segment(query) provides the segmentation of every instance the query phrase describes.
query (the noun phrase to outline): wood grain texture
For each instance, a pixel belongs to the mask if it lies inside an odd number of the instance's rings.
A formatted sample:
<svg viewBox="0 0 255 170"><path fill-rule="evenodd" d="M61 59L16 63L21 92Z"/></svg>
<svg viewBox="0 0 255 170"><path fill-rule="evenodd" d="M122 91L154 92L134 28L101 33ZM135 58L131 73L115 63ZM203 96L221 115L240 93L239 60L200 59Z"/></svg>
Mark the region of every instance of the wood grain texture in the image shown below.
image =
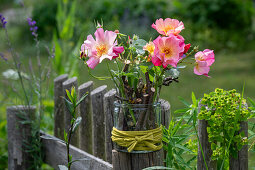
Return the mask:
<svg viewBox="0 0 255 170"><path fill-rule="evenodd" d="M8 143L8 169L11 170L25 170L32 166L30 166L31 154L30 156L28 152L26 152L24 146L24 142L29 140L31 137L31 124L23 124L19 122L23 119L19 116L20 114L24 115L30 119L33 119L35 115L36 108L34 106L26 107L28 106L23 106L19 105L21 106L16 106L8 107L7 110L7 121Z"/></svg>
<svg viewBox="0 0 255 170"><path fill-rule="evenodd" d="M104 105L103 101L107 86L105 85L97 88L91 92L92 108L92 136L93 136L92 140L93 146L92 145L93 151L93 155L100 158L105 160L105 134L104 109Z"/></svg>
<svg viewBox="0 0 255 170"><path fill-rule="evenodd" d="M217 170L217 161L213 161L211 158L212 152L211 148L211 144L208 140L208 135L207 130L208 122L205 120L198 120L198 132L199 140L201 144L202 148L200 146L198 141L198 152L197 169L200 170L206 170L206 168L203 157L201 149L203 149L203 151L205 159L208 169L209 170ZM198 113L199 113L202 106L200 102L198 108Z"/></svg>
<svg viewBox="0 0 255 170"><path fill-rule="evenodd" d="M92 154L92 113L91 98L90 94L93 88L93 82L91 81L88 82L83 84L79 86L78 91L79 98L81 98L84 94L88 92L88 96L85 99L78 107L79 112L82 119L80 126L80 148L88 153Z"/></svg>
<svg viewBox="0 0 255 170"><path fill-rule="evenodd" d="M64 96L62 83L68 79L68 75L66 74L64 74L54 79L54 136L55 136L61 139L64 139L64 121L65 123L64 116L64 111L63 106L64 108L63 98L62 100L61 96Z"/></svg>
<svg viewBox="0 0 255 170"><path fill-rule="evenodd" d="M110 162L111 164L112 160L112 155L113 143L111 139L111 133L113 126L113 122L114 106L114 102L116 91L117 90L113 89L109 91L104 95L104 103L105 121L105 145L106 161Z"/></svg>
<svg viewBox="0 0 255 170"><path fill-rule="evenodd" d="M55 169L59 169L57 165L66 165L67 162L66 157L66 148L65 144L58 139L53 136L45 134L46 133L41 132L41 135L45 135L48 139L44 138L46 137L41 138L42 142L43 152L45 156L44 162L46 163ZM75 147L71 145L70 146L70 152L73 158L73 160L82 159L79 161L77 161L72 165L71 169L74 170L112 170L112 165L90 154Z"/></svg>
<svg viewBox="0 0 255 170"><path fill-rule="evenodd" d="M168 101L161 99L159 99L159 101L161 104L161 124L167 128L169 127L169 124L171 119L170 104ZM163 151L164 155L163 157L165 161L166 158L167 152L166 150L165 150Z"/></svg>
<svg viewBox="0 0 255 170"><path fill-rule="evenodd" d="M170 119L171 117L169 116L171 116L170 109L170 103L168 101L161 99L159 99L159 101L161 104L161 121L162 125L163 125L167 128L169 127Z"/></svg>
<svg viewBox="0 0 255 170"><path fill-rule="evenodd" d="M155 166L162 166L163 164L163 151L161 148L161 150L153 152L147 153L133 153L119 152L115 150L112 151L112 158L113 170L141 170L148 167Z"/></svg>
<svg viewBox="0 0 255 170"><path fill-rule="evenodd" d="M244 145L240 151L238 152L238 156L239 157L235 158L230 155L229 166L230 164L230 169L233 170L248 170L248 145ZM240 129L239 133L244 132L245 135L248 139L248 122L241 122L240 125L241 129Z"/></svg>
<svg viewBox="0 0 255 170"><path fill-rule="evenodd" d="M65 98L68 99L68 98L66 94L66 90L71 91L71 88L74 86L77 91L78 88L77 77L72 77L74 78L71 78L63 82L63 93ZM71 120L72 118L71 114L66 106L67 105L64 105L64 109L65 123L65 131L68 133L69 130L71 125ZM79 147L79 126L74 132L71 139L71 144L77 147ZM78 114L77 117L79 116Z"/></svg>

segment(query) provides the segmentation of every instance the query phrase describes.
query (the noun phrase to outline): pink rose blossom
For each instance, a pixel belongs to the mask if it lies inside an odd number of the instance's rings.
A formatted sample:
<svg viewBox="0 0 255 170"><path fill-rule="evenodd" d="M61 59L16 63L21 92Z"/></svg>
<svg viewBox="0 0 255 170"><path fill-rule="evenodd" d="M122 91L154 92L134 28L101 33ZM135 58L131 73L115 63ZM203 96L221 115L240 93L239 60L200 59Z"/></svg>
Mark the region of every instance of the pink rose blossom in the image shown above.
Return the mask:
<svg viewBox="0 0 255 170"><path fill-rule="evenodd" d="M167 65L171 65L174 67L176 67L179 60L180 54L183 53L184 49L184 39L176 36L173 34L171 34L167 37L160 37L160 36L156 39L153 42L155 46L154 54L152 57L152 61L155 66L158 66L163 65L163 67L167 67Z"/></svg>
<svg viewBox="0 0 255 170"><path fill-rule="evenodd" d="M207 49L206 49L203 51L204 52L200 51L195 54L195 58L196 62L201 61L206 61L207 65L207 66L211 66L214 62L215 61L214 54L213 50Z"/></svg>
<svg viewBox="0 0 255 170"><path fill-rule="evenodd" d="M208 73L210 69L210 67L214 62L215 61L214 54L213 50L205 49L204 51L200 51L195 54L196 65L195 65L194 69L194 73L198 75L203 75L208 76Z"/></svg>
<svg viewBox="0 0 255 170"><path fill-rule="evenodd" d="M173 34L178 35L181 31L182 30L184 29L184 25L183 22L179 22L179 21L175 19L167 18L164 20L161 18L157 20L156 19L155 25L153 22L152 27L152 28L156 29L159 33L163 35L168 36L171 34Z"/></svg>
<svg viewBox="0 0 255 170"><path fill-rule="evenodd" d="M196 62L194 69L194 73L198 75L204 75L208 77L209 77L208 74L210 70L210 68L205 61L200 61Z"/></svg>
<svg viewBox="0 0 255 170"><path fill-rule="evenodd" d="M153 55L154 54L155 46L153 43L153 42L150 41L150 42L146 44L143 48L143 50L144 50L148 51L150 55Z"/></svg>
<svg viewBox="0 0 255 170"><path fill-rule="evenodd" d="M86 55L90 58L89 59L87 62L88 66L92 69L94 69L97 64L102 62L102 60L107 59L111 60L117 57L118 57L118 55L124 51L124 48L122 46L120 47L117 46L117 42L116 40L117 34L111 31L107 31L107 30L104 32L103 28L98 28L95 33L94 35L95 35L96 40L90 35L87 36L87 40L85 40L81 47L81 52L85 53L86 51Z"/></svg>

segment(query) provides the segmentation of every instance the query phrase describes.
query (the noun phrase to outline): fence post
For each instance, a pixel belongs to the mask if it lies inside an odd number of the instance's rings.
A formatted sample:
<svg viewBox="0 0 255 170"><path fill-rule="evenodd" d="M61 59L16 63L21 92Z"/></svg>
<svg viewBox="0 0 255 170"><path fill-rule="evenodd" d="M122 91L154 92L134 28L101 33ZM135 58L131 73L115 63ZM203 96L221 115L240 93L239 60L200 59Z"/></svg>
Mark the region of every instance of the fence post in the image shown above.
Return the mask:
<svg viewBox="0 0 255 170"><path fill-rule="evenodd" d="M209 143L208 139L208 135L207 130L208 122L205 120L198 120L198 140L200 141L200 144L199 145L199 141L198 144L198 152L197 169L200 170L206 170L206 168L203 157L201 150L202 147L206 163L208 170L217 170L217 161L213 161L211 158L212 152L211 147L211 143ZM199 113L202 106L200 102L199 101L198 112ZM200 145L201 143L201 146L200 148Z"/></svg>
<svg viewBox="0 0 255 170"><path fill-rule="evenodd" d="M7 121L8 143L8 169L11 170L25 170L31 167L31 155L29 155L29 153L25 151L24 145L24 141L27 141L31 136L31 124L23 124L18 121L22 121L22 118L17 114L21 114L31 119L34 119L35 113L36 108L33 106L27 107L29 106L23 106L19 105L21 106L16 106L8 107L7 110Z"/></svg>
<svg viewBox="0 0 255 170"><path fill-rule="evenodd" d="M100 158L105 160L105 131L104 112L103 99L106 92L107 85L106 87L106 84L95 89L91 92L92 108L92 128L92 133L93 139L92 137L93 149L93 155Z"/></svg>
<svg viewBox="0 0 255 170"><path fill-rule="evenodd" d="M111 139L111 132L113 127L113 123L114 105L114 98L117 90L113 89L109 91L104 95L104 103L105 121L105 145L106 161L111 163L112 161L112 155L113 143Z"/></svg>
<svg viewBox="0 0 255 170"><path fill-rule="evenodd" d="M64 116L64 110L63 108L64 106L63 99L60 97L63 96L63 87L62 83L68 79L68 75L66 74L64 74L54 79L54 136L55 136L61 139L64 139L64 121L65 123Z"/></svg>
<svg viewBox="0 0 255 170"><path fill-rule="evenodd" d="M163 125L167 128L169 127L170 119L170 115L171 117L170 112L170 103L168 101L161 99L159 99L159 101L161 104L161 121L162 125Z"/></svg>
<svg viewBox="0 0 255 170"><path fill-rule="evenodd" d="M248 145L244 145L240 151L238 152L238 156L237 158L233 158L230 154L229 167L232 170L248 170ZM239 132L240 134L243 131L246 137L248 138L248 122L246 121L244 122L240 122L240 126L241 128Z"/></svg>
<svg viewBox="0 0 255 170"><path fill-rule="evenodd" d="M164 155L163 150L162 148L161 150L148 153L131 153L119 152L115 150L112 151L112 158L113 170L141 170L148 167L155 166L162 166L163 164L163 159ZM166 126L168 126L170 118L170 104L166 101L160 99L161 104L161 108L162 124Z"/></svg>
<svg viewBox="0 0 255 170"><path fill-rule="evenodd" d="M63 82L63 96L66 98L68 98L66 92L66 90L69 90L70 91L73 86L74 86L77 91L78 86L77 79L77 77L72 77L74 78L71 78ZM70 127L72 117L71 114L65 104L64 107L65 123L65 130L67 134L68 132L68 131ZM74 133L71 140L71 144L79 148L79 128L78 126Z"/></svg>
<svg viewBox="0 0 255 170"><path fill-rule="evenodd" d="M91 98L90 94L93 88L93 83L94 82L90 81L81 85L80 85L78 89L79 99L87 92L88 92L88 95L85 99L85 100L81 102L81 103L78 107L81 118L82 116L82 121L80 127L80 148L88 153L92 154L92 113Z"/></svg>

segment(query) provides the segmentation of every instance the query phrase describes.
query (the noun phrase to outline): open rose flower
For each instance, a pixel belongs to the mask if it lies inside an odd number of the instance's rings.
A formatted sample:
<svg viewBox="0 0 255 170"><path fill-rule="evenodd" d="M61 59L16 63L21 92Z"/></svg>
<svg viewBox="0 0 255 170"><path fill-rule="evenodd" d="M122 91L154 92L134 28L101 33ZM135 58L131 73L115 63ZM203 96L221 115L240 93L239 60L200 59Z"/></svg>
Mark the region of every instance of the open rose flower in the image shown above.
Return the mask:
<svg viewBox="0 0 255 170"><path fill-rule="evenodd" d="M155 45L153 44L154 43L150 41L150 42L146 44L143 48L143 50L148 51L149 55L147 59L148 63L149 62L151 61L151 57L154 55Z"/></svg>
<svg viewBox="0 0 255 170"><path fill-rule="evenodd" d="M88 35L87 40L85 40L81 47L81 54L85 55L89 57L89 61L88 59L87 64L91 69L94 69L97 64L102 62L104 59L108 59L110 60L114 59L119 56L118 55L124 51L124 49L122 46L118 47L117 45L117 41L116 40L117 34L111 31L107 31L107 30L104 32L103 28L98 28L95 33L94 35L95 35L96 40L91 36L93 35Z"/></svg>
<svg viewBox="0 0 255 170"><path fill-rule="evenodd" d="M196 62L194 69L194 73L198 75L203 75L208 76L208 72L210 71L210 67L214 62L215 61L214 54L213 50L206 49L202 52L203 51L200 51L195 54L195 58Z"/></svg>
<svg viewBox="0 0 255 170"><path fill-rule="evenodd" d="M168 36L171 34L173 34L178 35L181 31L182 30L184 29L184 24L175 19L167 18L164 20L161 18L157 20L156 19L155 25L153 22L152 27L152 28L156 29L159 33L163 35Z"/></svg>
<svg viewBox="0 0 255 170"><path fill-rule="evenodd" d="M163 67L167 67L167 65L171 65L174 67L176 67L179 60L180 54L184 52L184 48L185 44L184 43L184 39L176 36L173 34L171 34L167 37L160 37L160 36L156 39L153 42L155 46L154 54L152 57L152 63L156 66L164 65L163 66Z"/></svg>

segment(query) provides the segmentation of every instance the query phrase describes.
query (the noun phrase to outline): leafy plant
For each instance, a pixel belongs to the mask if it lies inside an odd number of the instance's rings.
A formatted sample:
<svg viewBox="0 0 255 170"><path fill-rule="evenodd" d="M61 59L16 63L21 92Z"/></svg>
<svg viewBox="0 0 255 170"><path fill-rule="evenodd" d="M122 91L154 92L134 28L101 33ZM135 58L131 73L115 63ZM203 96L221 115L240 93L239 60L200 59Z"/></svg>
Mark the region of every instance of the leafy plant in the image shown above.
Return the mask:
<svg viewBox="0 0 255 170"><path fill-rule="evenodd" d="M70 113L72 118L70 123L70 127L68 131L69 132L64 131L64 140L66 145L67 153L67 166L63 165L59 165L60 170L66 170L66 169L70 170L71 168L72 163L79 160L72 160L72 156L70 153L70 143L72 136L72 135L78 126L81 122L82 118L78 116L77 112L77 108L80 103L87 97L88 93L85 93L77 102L77 95L74 87L73 86L70 93L67 89L66 92L68 99L64 98L65 102L66 105Z"/></svg>
<svg viewBox="0 0 255 170"><path fill-rule="evenodd" d="M213 152L212 157L213 160L218 160L222 161L222 167L225 162L226 158L228 158L230 154L234 157L237 157L237 152L241 149L243 145L247 144L247 138L244 133L245 132L238 133L240 130L240 121L246 121L254 116L248 109L245 98L244 100L242 95L241 95L234 90L226 91L222 89L217 88L215 91L208 94L204 94L204 96L201 101L201 106L202 104L201 110L198 116L198 119L208 121L208 125L207 129L208 135L208 139L211 144L211 148Z"/></svg>
<svg viewBox="0 0 255 170"><path fill-rule="evenodd" d="M163 128L163 136L164 148L167 152L166 159L166 167L170 168L179 169L192 169L194 165L194 161L196 161L197 153L197 147L198 139L196 127L197 123L197 117L198 99L196 99L195 95L196 94L192 93L192 104L191 104L180 97L179 98L186 107L182 109L177 110L173 113L178 114L183 114L182 116L172 119L170 123L168 128Z"/></svg>
<svg viewBox="0 0 255 170"><path fill-rule="evenodd" d="M33 119L27 115L23 113L19 113L18 115L21 119L20 123L27 124L31 126L31 138L23 141L23 145L25 149L31 156L31 165L30 169L40 169L43 161L43 156L41 151L40 130L41 121L43 118L43 99L45 98L44 94L48 94L43 89L44 82L47 86L47 80L50 75L50 60L52 55L49 49L46 47L49 53L48 61L46 65L42 65L40 57L40 52L38 36L37 31L36 21L34 21L30 18L27 18L28 24L30 26L30 30L35 42L36 50L36 64L37 70L34 69L32 65L32 60L30 56L29 61L29 66L24 67L20 60L20 56L14 49L11 43L6 25L7 22L2 20L0 24L4 29L9 50L12 58L12 62L6 61L7 65L8 63L12 69L7 70L4 75L9 80L18 80L19 83L16 82L13 84L21 86L21 90L20 91L13 87L16 95L16 102L18 101L20 103L15 103L16 105L21 103L29 108L32 105L38 105L38 111ZM13 98L9 100L13 103ZM26 70L29 69L29 71Z"/></svg>
<svg viewBox="0 0 255 170"><path fill-rule="evenodd" d="M52 41L55 47L55 55L53 67L58 75L60 74L69 73L69 75L76 75L78 67L77 66L78 61L75 56L76 52L77 54L79 44L81 43L82 39L81 39L77 41L73 40L74 32L75 34L75 29L76 17L75 17L77 6L77 0L73 1L66 0L62 1L63 0L58 0L57 9L56 19L57 23L57 30L54 32L53 37L53 41Z"/></svg>

